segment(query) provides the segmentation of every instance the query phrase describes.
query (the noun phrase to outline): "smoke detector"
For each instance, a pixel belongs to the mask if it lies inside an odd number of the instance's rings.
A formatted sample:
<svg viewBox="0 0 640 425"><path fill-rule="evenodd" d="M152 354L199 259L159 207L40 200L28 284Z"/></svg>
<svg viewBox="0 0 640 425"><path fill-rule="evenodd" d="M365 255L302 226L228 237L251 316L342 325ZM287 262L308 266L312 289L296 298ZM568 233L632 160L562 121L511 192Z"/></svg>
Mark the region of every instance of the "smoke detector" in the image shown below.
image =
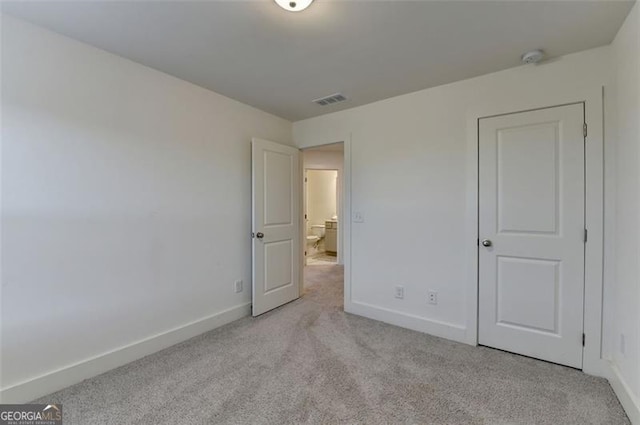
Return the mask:
<svg viewBox="0 0 640 425"><path fill-rule="evenodd" d="M543 58L545 53L541 50L532 50L522 55L521 60L526 64L534 64L540 62Z"/></svg>

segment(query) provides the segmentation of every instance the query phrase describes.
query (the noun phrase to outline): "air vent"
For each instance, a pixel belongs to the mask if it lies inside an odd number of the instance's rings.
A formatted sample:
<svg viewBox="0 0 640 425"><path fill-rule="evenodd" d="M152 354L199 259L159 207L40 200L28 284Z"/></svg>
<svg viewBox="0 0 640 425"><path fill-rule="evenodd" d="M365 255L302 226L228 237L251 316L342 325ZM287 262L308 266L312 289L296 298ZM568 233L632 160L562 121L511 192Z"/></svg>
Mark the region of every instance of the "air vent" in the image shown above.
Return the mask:
<svg viewBox="0 0 640 425"><path fill-rule="evenodd" d="M345 96L340 93L336 93L329 96L313 100L313 102L319 105L324 106L325 106L333 104L347 100Z"/></svg>

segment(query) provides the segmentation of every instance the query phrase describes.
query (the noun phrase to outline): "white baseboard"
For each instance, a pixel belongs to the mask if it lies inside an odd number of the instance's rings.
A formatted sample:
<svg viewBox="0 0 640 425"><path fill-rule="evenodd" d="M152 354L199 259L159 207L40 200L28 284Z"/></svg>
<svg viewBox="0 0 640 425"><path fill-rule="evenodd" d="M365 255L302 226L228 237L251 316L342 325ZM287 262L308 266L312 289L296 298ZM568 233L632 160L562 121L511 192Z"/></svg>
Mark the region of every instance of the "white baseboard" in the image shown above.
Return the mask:
<svg viewBox="0 0 640 425"><path fill-rule="evenodd" d="M632 424L635 425L640 425L640 401L633 393L620 373L620 372L615 363L609 362L610 370L609 381L615 393L623 407Z"/></svg>
<svg viewBox="0 0 640 425"><path fill-rule="evenodd" d="M0 402L9 404L25 403L46 395L131 362L201 334L249 315L251 311L251 303L245 303L147 338L45 374L25 381L0 390Z"/></svg>
<svg viewBox="0 0 640 425"><path fill-rule="evenodd" d="M346 312L362 316L401 327L459 342L468 343L466 327L446 322L429 319L419 316L405 313L357 301L352 301L345 306Z"/></svg>

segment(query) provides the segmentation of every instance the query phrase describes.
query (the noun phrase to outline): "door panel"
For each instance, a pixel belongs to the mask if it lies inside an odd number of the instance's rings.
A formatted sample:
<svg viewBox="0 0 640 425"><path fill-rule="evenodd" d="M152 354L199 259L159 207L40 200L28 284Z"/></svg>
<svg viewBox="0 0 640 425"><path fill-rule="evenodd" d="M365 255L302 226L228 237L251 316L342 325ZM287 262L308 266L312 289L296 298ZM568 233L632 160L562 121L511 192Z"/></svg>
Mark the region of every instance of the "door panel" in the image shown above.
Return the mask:
<svg viewBox="0 0 640 425"><path fill-rule="evenodd" d="M479 236L481 240L491 240L491 246L479 246L479 343L486 345L578 368L582 367L584 267L584 168L583 103L483 119L479 120Z"/></svg>
<svg viewBox="0 0 640 425"><path fill-rule="evenodd" d="M284 240L286 241L264 242L265 260L265 265L264 274L265 278L264 293L267 294L273 291L284 287L288 285L292 285L293 279L293 272L292 267L293 245L291 240Z"/></svg>
<svg viewBox="0 0 640 425"><path fill-rule="evenodd" d="M265 150L263 159L264 167L264 224L268 226L271 225L287 225L292 223L292 201L293 203L292 182L293 177L291 174L294 158L291 154L285 154Z"/></svg>
<svg viewBox="0 0 640 425"><path fill-rule="evenodd" d="M534 330L557 334L558 330L559 287L559 261L506 257L498 257L497 299L497 323L521 328L525 330Z"/></svg>
<svg viewBox="0 0 640 425"><path fill-rule="evenodd" d="M529 233L557 233L558 197L558 121L536 125L531 125L497 130L498 202L498 232Z"/></svg>
<svg viewBox="0 0 640 425"><path fill-rule="evenodd" d="M295 299L299 297L299 269L300 251L296 248L299 240L299 225L298 221L300 204L299 167L299 151L292 147L254 138L252 144L253 238L253 294L252 313L256 316Z"/></svg>

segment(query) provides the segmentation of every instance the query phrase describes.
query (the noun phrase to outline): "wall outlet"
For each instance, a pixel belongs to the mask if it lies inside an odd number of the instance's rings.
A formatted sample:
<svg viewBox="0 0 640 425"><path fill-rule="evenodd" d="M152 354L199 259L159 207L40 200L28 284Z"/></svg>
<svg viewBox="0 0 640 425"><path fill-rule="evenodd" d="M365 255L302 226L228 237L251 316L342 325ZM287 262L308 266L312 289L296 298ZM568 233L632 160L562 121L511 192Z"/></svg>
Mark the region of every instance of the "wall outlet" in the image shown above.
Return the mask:
<svg viewBox="0 0 640 425"><path fill-rule="evenodd" d="M402 299L404 298L404 287L399 285L394 287L394 294L395 298Z"/></svg>
<svg viewBox="0 0 640 425"><path fill-rule="evenodd" d="M624 355L625 354L626 346L625 338L625 334L620 334L620 353Z"/></svg>
<svg viewBox="0 0 640 425"><path fill-rule="evenodd" d="M364 223L365 219L364 218L364 214L361 212L357 211L353 213L353 222L360 223Z"/></svg>
<svg viewBox="0 0 640 425"><path fill-rule="evenodd" d="M438 293L439 292L430 290L429 292L428 290L428 303L433 305L437 305L438 303Z"/></svg>
<svg viewBox="0 0 640 425"><path fill-rule="evenodd" d="M241 280L236 280L234 283L234 287L235 293L239 293L243 291L243 281Z"/></svg>

